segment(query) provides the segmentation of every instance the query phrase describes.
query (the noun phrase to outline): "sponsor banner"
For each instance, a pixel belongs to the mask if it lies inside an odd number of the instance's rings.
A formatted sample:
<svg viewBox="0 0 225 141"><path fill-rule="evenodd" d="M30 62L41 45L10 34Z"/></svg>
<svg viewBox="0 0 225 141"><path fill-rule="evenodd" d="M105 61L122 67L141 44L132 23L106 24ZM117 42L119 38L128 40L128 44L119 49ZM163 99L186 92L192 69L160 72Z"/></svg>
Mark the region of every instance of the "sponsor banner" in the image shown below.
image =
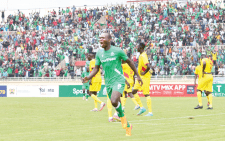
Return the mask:
<svg viewBox="0 0 225 141"><path fill-rule="evenodd" d="M155 97L196 97L197 95L196 90L197 86L195 89L194 85L180 84L151 84L150 87L150 96ZM138 92L139 96L143 96L142 91L140 91Z"/></svg>
<svg viewBox="0 0 225 141"><path fill-rule="evenodd" d="M83 97L83 92L82 85L59 85L59 97ZM105 97L107 96L106 93L103 93L103 89L105 88L105 85L103 85L102 84L101 89L98 93L98 95L97 93L98 97Z"/></svg>
<svg viewBox="0 0 225 141"><path fill-rule="evenodd" d="M7 86L1 85L0 86L0 97L7 97Z"/></svg>
<svg viewBox="0 0 225 141"><path fill-rule="evenodd" d="M59 93L59 89L58 86L20 86L12 85L8 85L7 89L8 95L7 97L58 97Z"/></svg>
<svg viewBox="0 0 225 141"><path fill-rule="evenodd" d="M213 84L213 90L212 95L216 97L225 97L225 84Z"/></svg>

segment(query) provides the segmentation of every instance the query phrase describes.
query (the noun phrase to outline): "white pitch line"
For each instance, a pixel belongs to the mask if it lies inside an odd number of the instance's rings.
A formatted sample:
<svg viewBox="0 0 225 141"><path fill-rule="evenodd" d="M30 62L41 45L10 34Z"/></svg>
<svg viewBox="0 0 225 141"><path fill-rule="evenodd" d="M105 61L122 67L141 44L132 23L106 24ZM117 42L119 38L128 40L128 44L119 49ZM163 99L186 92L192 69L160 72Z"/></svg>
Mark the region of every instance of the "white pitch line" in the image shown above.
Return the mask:
<svg viewBox="0 0 225 141"><path fill-rule="evenodd" d="M215 114L201 115L189 116L181 117L167 118L154 119L144 120L137 120L131 121L129 122L134 122L145 121L158 120L163 120L176 119L184 118L195 117L209 116L220 115L224 115L225 113L221 113L219 114Z"/></svg>
<svg viewBox="0 0 225 141"><path fill-rule="evenodd" d="M164 123L159 124L145 123L135 123L135 125L139 124L152 125L158 125L156 126L161 125L169 125L167 124L171 125L180 126L184 125L187 126L185 125L196 126L225 126L225 125L211 124L178 124Z"/></svg>

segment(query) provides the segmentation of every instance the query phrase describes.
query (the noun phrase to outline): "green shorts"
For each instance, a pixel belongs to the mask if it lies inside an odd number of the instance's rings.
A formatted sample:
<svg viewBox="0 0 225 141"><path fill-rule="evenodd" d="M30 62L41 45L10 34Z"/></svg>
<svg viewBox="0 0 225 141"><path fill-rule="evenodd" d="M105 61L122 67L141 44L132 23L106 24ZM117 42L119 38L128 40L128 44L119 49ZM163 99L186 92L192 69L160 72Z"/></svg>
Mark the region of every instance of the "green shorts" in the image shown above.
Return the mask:
<svg viewBox="0 0 225 141"><path fill-rule="evenodd" d="M109 85L107 86L106 84L106 90L110 99L111 99L111 96L113 91L117 91L121 93L122 96L125 87L125 83L120 84L122 83L114 83L116 84Z"/></svg>
<svg viewBox="0 0 225 141"><path fill-rule="evenodd" d="M89 81L88 83L84 83L82 86L82 90L83 89L89 90Z"/></svg>

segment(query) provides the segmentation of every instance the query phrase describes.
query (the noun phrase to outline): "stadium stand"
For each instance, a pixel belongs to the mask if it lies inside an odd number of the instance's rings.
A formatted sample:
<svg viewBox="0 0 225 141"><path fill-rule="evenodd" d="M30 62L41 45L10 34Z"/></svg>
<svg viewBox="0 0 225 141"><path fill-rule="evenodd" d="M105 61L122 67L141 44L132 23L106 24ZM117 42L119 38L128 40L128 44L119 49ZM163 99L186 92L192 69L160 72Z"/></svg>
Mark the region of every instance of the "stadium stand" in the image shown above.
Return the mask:
<svg viewBox="0 0 225 141"><path fill-rule="evenodd" d="M146 51L152 66L152 75L194 75L194 71L199 61L201 54L212 54L214 62L212 71L214 75L225 75L225 25L225 12L220 6L219 1L216 5L211 2L207 3L189 2L183 6L173 2L168 2L154 3L152 2L147 4L129 5L114 5L106 7L86 9L79 9L74 6L70 8L49 11L47 16L41 17L40 13L36 12L25 15L21 10L16 14L7 16L5 20L5 14L2 14L2 21L0 25L0 72L0 78L15 77L70 77L79 76L85 63L79 61L86 61L86 54L90 52L96 53L100 47L98 42L99 36L102 32L110 32L116 45L124 50L127 55L132 58L136 65L139 55L135 46L142 41L146 44Z"/></svg>

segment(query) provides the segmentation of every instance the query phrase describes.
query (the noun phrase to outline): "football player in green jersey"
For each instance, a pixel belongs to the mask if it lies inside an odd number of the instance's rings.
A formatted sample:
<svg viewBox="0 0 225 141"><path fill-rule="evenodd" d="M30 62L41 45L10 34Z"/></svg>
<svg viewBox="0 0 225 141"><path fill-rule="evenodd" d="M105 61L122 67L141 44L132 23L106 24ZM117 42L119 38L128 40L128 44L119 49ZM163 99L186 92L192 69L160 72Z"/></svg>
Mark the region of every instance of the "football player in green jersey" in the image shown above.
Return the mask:
<svg viewBox="0 0 225 141"><path fill-rule="evenodd" d="M103 49L101 49L97 52L96 57L95 67L89 76L88 76L83 79L83 83L85 83L89 81L92 77L96 75L100 68L100 65L102 65L104 72L105 70L105 76L104 74L106 88L107 92L112 104L115 108L118 113L119 118L120 117L122 125L123 128L126 129L126 136L131 136L131 132L132 126L130 123L128 123L126 118L122 109L122 106L120 102L120 98L124 90L125 84L125 79L123 74L122 65L121 67L122 62L120 61L124 60L130 67L134 72L137 77L138 82L139 82L141 86L143 83L134 64L127 56L124 51L119 48L120 47L111 46L111 35L108 33L102 33L100 36L100 44Z"/></svg>

